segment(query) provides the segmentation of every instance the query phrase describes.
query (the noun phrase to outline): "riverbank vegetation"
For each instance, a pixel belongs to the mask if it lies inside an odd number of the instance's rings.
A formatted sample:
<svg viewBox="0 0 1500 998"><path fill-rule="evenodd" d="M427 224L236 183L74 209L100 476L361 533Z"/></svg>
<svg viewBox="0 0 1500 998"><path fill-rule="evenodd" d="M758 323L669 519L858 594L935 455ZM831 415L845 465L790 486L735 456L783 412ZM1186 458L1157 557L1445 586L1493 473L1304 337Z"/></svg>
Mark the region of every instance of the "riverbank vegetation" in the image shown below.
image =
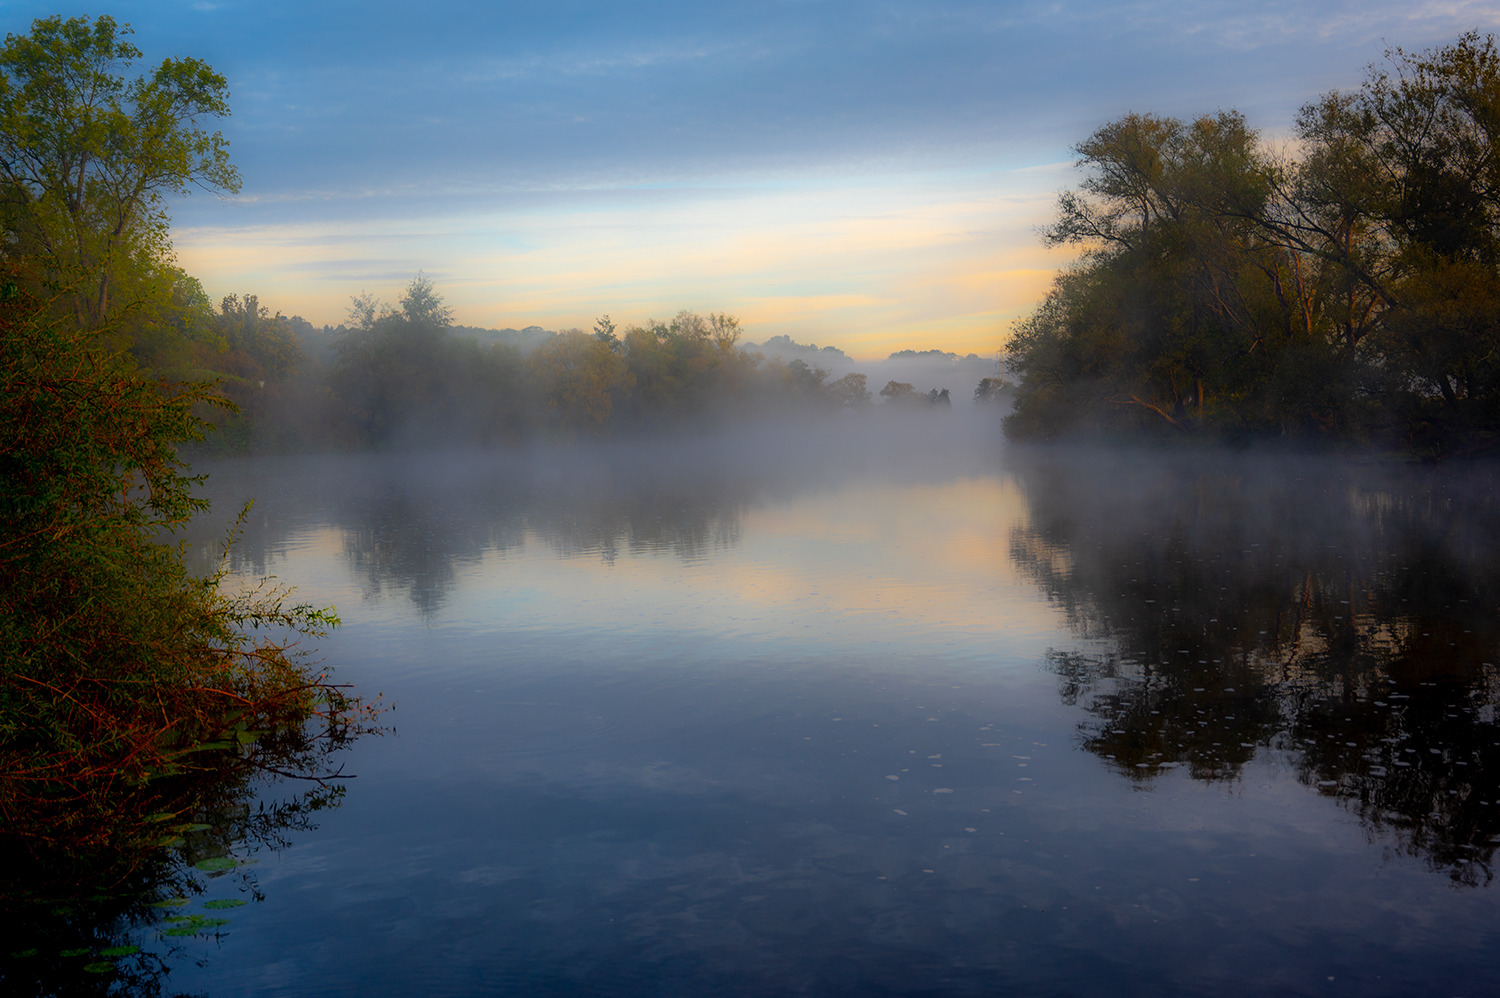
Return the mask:
<svg viewBox="0 0 1500 998"><path fill-rule="evenodd" d="M343 730L359 715L359 704L300 656L298 638L319 635L338 621L331 611L291 603L284 589L232 594L223 587L223 574L191 576L168 532L204 508L176 455L178 445L201 439L205 426L195 410L224 403L202 384L169 385L144 377L67 318L47 318L48 309L9 280L0 293L0 436L7 442L0 464L0 503L8 529L0 545L0 826L11 835L78 836L81 828L107 838L121 830L120 817L140 810L132 801L156 798L160 781L217 762L219 751L243 756L268 732L300 727L320 714L324 723Z"/></svg>
<svg viewBox="0 0 1500 998"><path fill-rule="evenodd" d="M9 36L0 54L0 367L0 501L6 531L0 538L0 835L10 862L26 866L55 842L137 845L162 835L149 818L170 780L255 756L261 746L311 726L337 732L360 724L361 705L300 655L297 642L337 623L332 611L292 603L284 589L232 595L221 574L190 575L170 532L205 507L178 452L209 431L203 416L231 405L208 380L169 373L191 356L193 284L171 266L163 197L195 184L232 190L237 182L221 137L203 124L227 113L223 78L195 59L165 60L155 71L132 79L123 72L141 54L128 41L129 30L103 18L38 20L27 37Z"/></svg>
<svg viewBox="0 0 1500 998"><path fill-rule="evenodd" d="M1083 249L1082 261L1060 274L1045 301L1016 329L1007 361L1019 384L1006 431L1014 438L1043 439L1078 433L1241 440L1263 438L1369 443L1435 456L1492 452L1500 440L1500 58L1494 37L1470 33L1447 46L1416 54L1394 48L1356 90L1329 92L1303 107L1286 149L1266 142L1233 110L1188 121L1134 113L1105 125L1076 148L1084 181L1062 197L1046 241Z"/></svg>

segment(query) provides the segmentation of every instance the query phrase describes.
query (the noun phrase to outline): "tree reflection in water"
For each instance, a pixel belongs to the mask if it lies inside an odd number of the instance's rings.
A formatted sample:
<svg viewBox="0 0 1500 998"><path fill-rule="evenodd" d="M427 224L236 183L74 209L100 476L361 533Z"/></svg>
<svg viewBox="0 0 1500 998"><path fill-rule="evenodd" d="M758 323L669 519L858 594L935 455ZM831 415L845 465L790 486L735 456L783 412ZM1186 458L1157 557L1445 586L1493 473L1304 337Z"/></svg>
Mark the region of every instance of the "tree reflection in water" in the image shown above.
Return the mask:
<svg viewBox="0 0 1500 998"><path fill-rule="evenodd" d="M1347 805L1371 828L1465 885L1489 884L1500 834L1500 669L1500 503L1494 466L1399 469L1309 458L1169 459L1131 454L1020 453L1012 457L1031 515L1010 537L1011 557L1087 641L1085 650L1053 651L1048 658L1062 679L1062 696L1092 715L1080 730L1084 746L1144 788L1165 769L1183 766L1195 779L1234 781L1257 755L1293 767L1301 782Z"/></svg>
<svg viewBox="0 0 1500 998"><path fill-rule="evenodd" d="M260 577L285 549L290 535L306 526L307 509L316 510L341 537L343 553L371 598L393 591L405 594L424 617L439 616L464 567L478 564L487 554L519 550L530 538L547 546L559 557L595 557L611 563L621 551L658 553L691 561L710 551L739 544L742 516L767 489L808 488L789 461L778 479L753 462L744 465L687 448L660 451L639 446L591 450L415 456L385 460L366 457L319 459L318 475L295 474L296 459L236 464L230 474L215 472L214 481L230 491L216 498L215 509L228 508L252 496L257 502L231 553L231 570ZM189 535L194 552L214 552L207 526L200 524Z"/></svg>
<svg viewBox="0 0 1500 998"><path fill-rule="evenodd" d="M320 718L307 728L270 733L239 749L218 749L197 753L204 761L183 772L136 787L100 786L97 791L112 796L111 820L83 828L54 811L34 813L35 821L0 828L0 922L8 928L0 948L0 993L47 995L169 995L171 966L199 958L215 936L232 929L236 907L263 899L250 865L256 853L287 847L289 833L314 829L317 812L339 805L347 776L338 771L335 757L358 735L375 729L325 725Z"/></svg>

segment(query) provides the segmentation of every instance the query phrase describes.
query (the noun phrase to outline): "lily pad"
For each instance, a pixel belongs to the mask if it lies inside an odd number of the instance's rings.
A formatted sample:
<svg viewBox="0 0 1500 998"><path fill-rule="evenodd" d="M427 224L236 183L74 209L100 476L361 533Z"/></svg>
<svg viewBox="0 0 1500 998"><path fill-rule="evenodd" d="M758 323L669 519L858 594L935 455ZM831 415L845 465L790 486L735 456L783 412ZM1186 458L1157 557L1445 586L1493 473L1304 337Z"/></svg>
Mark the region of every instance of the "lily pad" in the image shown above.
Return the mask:
<svg viewBox="0 0 1500 998"><path fill-rule="evenodd" d="M218 899L204 903L203 908L211 910L220 910L239 907L247 904L243 899Z"/></svg>
<svg viewBox="0 0 1500 998"><path fill-rule="evenodd" d="M212 857L197 862L194 868L206 872L220 872L232 869L238 865L234 859L229 857Z"/></svg>
<svg viewBox="0 0 1500 998"><path fill-rule="evenodd" d="M87 955L91 952L90 948L75 948L75 949L60 950L59 955L66 958Z"/></svg>
<svg viewBox="0 0 1500 998"><path fill-rule="evenodd" d="M108 957L110 958L131 955L140 952L139 947L132 945L126 945L103 949L98 953L102 957Z"/></svg>
<svg viewBox="0 0 1500 998"><path fill-rule="evenodd" d="M114 972L115 968L114 964L108 961L96 961L85 965L83 970L90 973L101 974Z"/></svg>
<svg viewBox="0 0 1500 998"><path fill-rule="evenodd" d="M174 928L163 931L163 935L171 937L185 937L195 935L204 930L216 928L229 924L230 919L210 918L203 918L199 916L195 916Z"/></svg>
<svg viewBox="0 0 1500 998"><path fill-rule="evenodd" d="M187 897L176 897L157 901L153 903L153 907L164 908L172 908L184 906L189 903Z"/></svg>

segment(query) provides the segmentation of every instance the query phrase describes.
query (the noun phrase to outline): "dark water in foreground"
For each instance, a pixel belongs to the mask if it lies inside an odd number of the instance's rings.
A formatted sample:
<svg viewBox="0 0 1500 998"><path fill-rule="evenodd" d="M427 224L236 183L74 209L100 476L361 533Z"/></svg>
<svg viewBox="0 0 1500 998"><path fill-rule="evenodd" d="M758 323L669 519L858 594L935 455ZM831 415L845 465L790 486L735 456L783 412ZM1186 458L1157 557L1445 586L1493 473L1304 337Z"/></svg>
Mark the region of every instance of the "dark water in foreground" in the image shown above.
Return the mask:
<svg viewBox="0 0 1500 998"><path fill-rule="evenodd" d="M1500 827L1500 519L1493 469L1399 469L1318 459L1167 460L1087 455L833 442L764 445L745 440L502 458L240 462L211 469L221 517L247 494L260 500L233 558L245 578L270 572L312 602L336 604L346 623L321 648L340 678L394 701L393 733L353 745L345 801L276 846L238 847L242 876L212 881L205 897L250 898L220 933L165 940L156 926L135 932L171 966L162 989L215 995L718 994L1478 995L1492 993L1500 968L1500 888L1492 882Z"/></svg>

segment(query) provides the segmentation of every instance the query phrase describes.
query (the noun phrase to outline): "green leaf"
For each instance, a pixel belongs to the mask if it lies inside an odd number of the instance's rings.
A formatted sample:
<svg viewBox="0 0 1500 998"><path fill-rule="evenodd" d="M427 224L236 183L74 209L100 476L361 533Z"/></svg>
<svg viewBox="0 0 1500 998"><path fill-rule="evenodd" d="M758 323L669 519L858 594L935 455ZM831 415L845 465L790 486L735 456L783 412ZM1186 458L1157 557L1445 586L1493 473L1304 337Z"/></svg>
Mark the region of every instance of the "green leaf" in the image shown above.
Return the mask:
<svg viewBox="0 0 1500 998"><path fill-rule="evenodd" d="M90 948L77 948L60 951L59 955L63 957L68 958L90 954Z"/></svg>
<svg viewBox="0 0 1500 998"><path fill-rule="evenodd" d="M172 908L184 906L189 903L187 897L175 897L154 902L152 906L160 908Z"/></svg>
<svg viewBox="0 0 1500 998"><path fill-rule="evenodd" d="M245 905L245 901L241 899L219 899L207 902L202 906L206 909L213 910L219 910L233 908Z"/></svg>
<svg viewBox="0 0 1500 998"><path fill-rule="evenodd" d="M114 964L108 961L95 961L84 966L84 971L97 974L110 973L115 970Z"/></svg>
<svg viewBox="0 0 1500 998"><path fill-rule="evenodd" d="M182 921L177 927L163 931L163 936L182 937L195 935L204 930L216 928L230 924L230 919L214 918L204 918L196 915Z"/></svg>
<svg viewBox="0 0 1500 998"><path fill-rule="evenodd" d="M118 957L130 955L140 952L139 947L131 945L125 945L104 949L99 952L100 957Z"/></svg>
<svg viewBox="0 0 1500 998"><path fill-rule="evenodd" d="M206 872L220 872L232 869L238 865L232 857L214 857L198 861L195 865L196 869Z"/></svg>

